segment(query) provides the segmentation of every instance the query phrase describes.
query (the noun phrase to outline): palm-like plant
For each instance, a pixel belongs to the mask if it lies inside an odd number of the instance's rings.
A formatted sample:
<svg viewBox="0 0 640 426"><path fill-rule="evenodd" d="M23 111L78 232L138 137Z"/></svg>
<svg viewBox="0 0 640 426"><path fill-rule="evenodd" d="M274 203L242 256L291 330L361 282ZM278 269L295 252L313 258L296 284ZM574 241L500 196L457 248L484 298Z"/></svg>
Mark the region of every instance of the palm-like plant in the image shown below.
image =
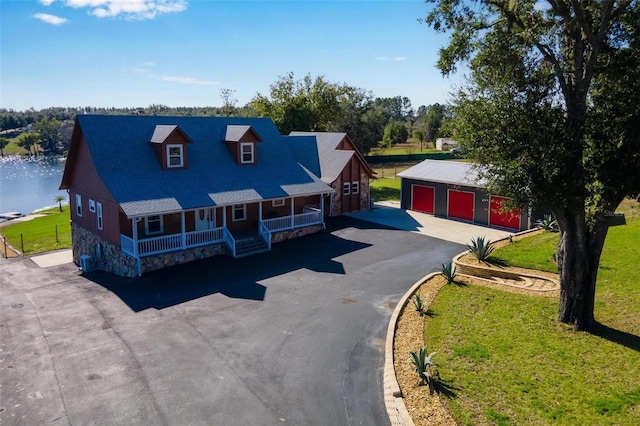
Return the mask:
<svg viewBox="0 0 640 426"><path fill-rule="evenodd" d="M557 226L558 226L557 222L553 217L552 215L544 215L543 218L536 221L535 225L545 230L552 231L553 231L557 230Z"/></svg>
<svg viewBox="0 0 640 426"><path fill-rule="evenodd" d="M58 195L56 197L55 195L55 200L59 205L59 209L61 213L63 211L62 206L62 202L66 200L66 198L62 195Z"/></svg>
<svg viewBox="0 0 640 426"><path fill-rule="evenodd" d="M435 365L432 361L432 359L436 352L433 352L427 356L427 349L426 344L416 352L410 351L411 357L409 360L411 363L414 369L419 376L422 382L427 383L432 390L433 386L431 375L431 367Z"/></svg>
<svg viewBox="0 0 640 426"><path fill-rule="evenodd" d="M467 247L472 254L480 261L486 261L495 248L493 243L491 240L487 240L483 237L477 237L471 240L471 244L467 245Z"/></svg>
<svg viewBox="0 0 640 426"><path fill-rule="evenodd" d="M451 262L446 263L442 264L441 269L441 273L443 277L447 280L447 284L452 284L455 280L457 274L455 265Z"/></svg>
<svg viewBox="0 0 640 426"><path fill-rule="evenodd" d="M424 303L422 297L418 294L416 294L412 300L412 301L417 312L418 312L422 315L424 312Z"/></svg>

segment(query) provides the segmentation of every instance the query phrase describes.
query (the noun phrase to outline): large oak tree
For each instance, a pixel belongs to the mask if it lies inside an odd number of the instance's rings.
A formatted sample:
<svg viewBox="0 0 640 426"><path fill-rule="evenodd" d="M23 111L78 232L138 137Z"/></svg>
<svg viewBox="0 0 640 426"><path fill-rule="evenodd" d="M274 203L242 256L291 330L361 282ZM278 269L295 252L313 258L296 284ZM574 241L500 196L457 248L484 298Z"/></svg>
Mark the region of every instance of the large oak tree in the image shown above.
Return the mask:
<svg viewBox="0 0 640 426"><path fill-rule="evenodd" d="M519 204L529 203L550 210L556 217L560 230L557 258L561 288L558 319L586 331L595 325L594 307L597 270L612 213L625 197L638 197L640 193L640 8L638 0L428 0L435 5L425 21L435 29L450 34L449 44L440 51L438 66L444 74L454 72L461 63L469 68L468 82L455 96L456 134L470 154L483 168L492 188L512 197Z"/></svg>

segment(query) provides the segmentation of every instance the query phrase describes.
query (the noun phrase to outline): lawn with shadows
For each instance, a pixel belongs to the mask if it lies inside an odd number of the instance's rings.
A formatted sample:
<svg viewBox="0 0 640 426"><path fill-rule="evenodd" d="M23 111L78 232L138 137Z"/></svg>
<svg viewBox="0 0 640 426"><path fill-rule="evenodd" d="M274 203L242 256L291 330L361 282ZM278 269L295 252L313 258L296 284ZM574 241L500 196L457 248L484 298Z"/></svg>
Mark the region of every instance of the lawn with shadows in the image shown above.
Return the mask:
<svg viewBox="0 0 640 426"><path fill-rule="evenodd" d="M640 270L636 266L640 219L630 216L626 225L610 227L601 260L596 291L595 316L598 324L592 333L574 332L571 327L557 322L558 300L550 298L524 296L476 286L445 286L430 307L434 315L425 319L425 341L430 351L436 351L437 370L443 382L456 389L456 393L444 398L458 424L539 425L640 425L640 296ZM554 252L558 234L543 233L521 241L511 247L495 250L495 256L512 266L554 269L543 265Z"/></svg>

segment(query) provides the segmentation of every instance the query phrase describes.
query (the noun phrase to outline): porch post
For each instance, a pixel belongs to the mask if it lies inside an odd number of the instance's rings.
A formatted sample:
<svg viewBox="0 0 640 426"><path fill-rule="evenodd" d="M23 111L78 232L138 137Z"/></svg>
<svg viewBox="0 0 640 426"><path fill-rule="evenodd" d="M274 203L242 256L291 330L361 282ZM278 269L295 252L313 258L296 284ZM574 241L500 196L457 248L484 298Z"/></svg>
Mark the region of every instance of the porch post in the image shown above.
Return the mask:
<svg viewBox="0 0 640 426"><path fill-rule="evenodd" d="M137 223L137 219L135 218L131 219L132 223L133 243L133 249L134 253L133 253L135 258L138 258L138 236Z"/></svg>
<svg viewBox="0 0 640 426"><path fill-rule="evenodd" d="M226 212L227 206L223 206L222 209L223 215L222 213L223 219L223 227L227 228L226 227L227 216Z"/></svg>
<svg viewBox="0 0 640 426"><path fill-rule="evenodd" d="M262 207L263 202L261 201L259 201L259 223L262 222L263 217L262 214L262 209L263 205Z"/></svg>
<svg viewBox="0 0 640 426"><path fill-rule="evenodd" d="M291 204L290 211L291 215L290 220L290 226L292 230L294 227L294 207L295 201L294 197L291 197Z"/></svg>
<svg viewBox="0 0 640 426"><path fill-rule="evenodd" d="M186 249L186 234L185 217L185 213L183 209L181 212L181 222L182 242L182 249Z"/></svg>

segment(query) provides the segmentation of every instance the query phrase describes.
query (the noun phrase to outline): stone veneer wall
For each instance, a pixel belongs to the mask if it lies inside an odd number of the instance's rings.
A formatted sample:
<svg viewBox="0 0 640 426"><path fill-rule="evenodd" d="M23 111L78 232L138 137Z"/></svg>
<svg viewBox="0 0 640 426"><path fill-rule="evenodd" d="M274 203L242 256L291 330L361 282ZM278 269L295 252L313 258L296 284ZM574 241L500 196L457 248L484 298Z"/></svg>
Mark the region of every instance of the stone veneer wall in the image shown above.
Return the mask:
<svg viewBox="0 0 640 426"><path fill-rule="evenodd" d="M133 277L137 276L137 264L136 260L125 254L117 247L101 239L96 235L72 223L72 244L73 260L76 265L80 266L80 258L83 254L91 256L95 266L97 269L109 272L120 276Z"/></svg>
<svg viewBox="0 0 640 426"><path fill-rule="evenodd" d="M208 246L193 248L156 255L141 257L141 265L142 273L144 273L176 265L220 255L226 253L226 244L225 242Z"/></svg>
<svg viewBox="0 0 640 426"><path fill-rule="evenodd" d="M97 269L112 273L119 276L134 277L138 275L137 261L124 253L117 247L101 239L94 234L72 223L72 236L73 260L76 265L80 266L80 256L90 254ZM142 274L148 272L205 258L226 254L226 243L220 243L214 245L194 248L156 255L148 256L140 258ZM325 226L320 224L312 226L288 230L272 234L272 243L276 243L323 231Z"/></svg>
<svg viewBox="0 0 640 426"><path fill-rule="evenodd" d="M363 170L360 175L360 211L368 211L370 207L369 195L369 177Z"/></svg>
<svg viewBox="0 0 640 426"><path fill-rule="evenodd" d="M272 244L280 242L287 240L301 237L307 235L323 231L325 226L320 224L317 225L289 230L273 233L271 238Z"/></svg>
<svg viewBox="0 0 640 426"><path fill-rule="evenodd" d="M330 197L331 203L329 215L333 217L341 215L342 209L342 200L343 194L342 179L340 176L332 185L334 192Z"/></svg>

